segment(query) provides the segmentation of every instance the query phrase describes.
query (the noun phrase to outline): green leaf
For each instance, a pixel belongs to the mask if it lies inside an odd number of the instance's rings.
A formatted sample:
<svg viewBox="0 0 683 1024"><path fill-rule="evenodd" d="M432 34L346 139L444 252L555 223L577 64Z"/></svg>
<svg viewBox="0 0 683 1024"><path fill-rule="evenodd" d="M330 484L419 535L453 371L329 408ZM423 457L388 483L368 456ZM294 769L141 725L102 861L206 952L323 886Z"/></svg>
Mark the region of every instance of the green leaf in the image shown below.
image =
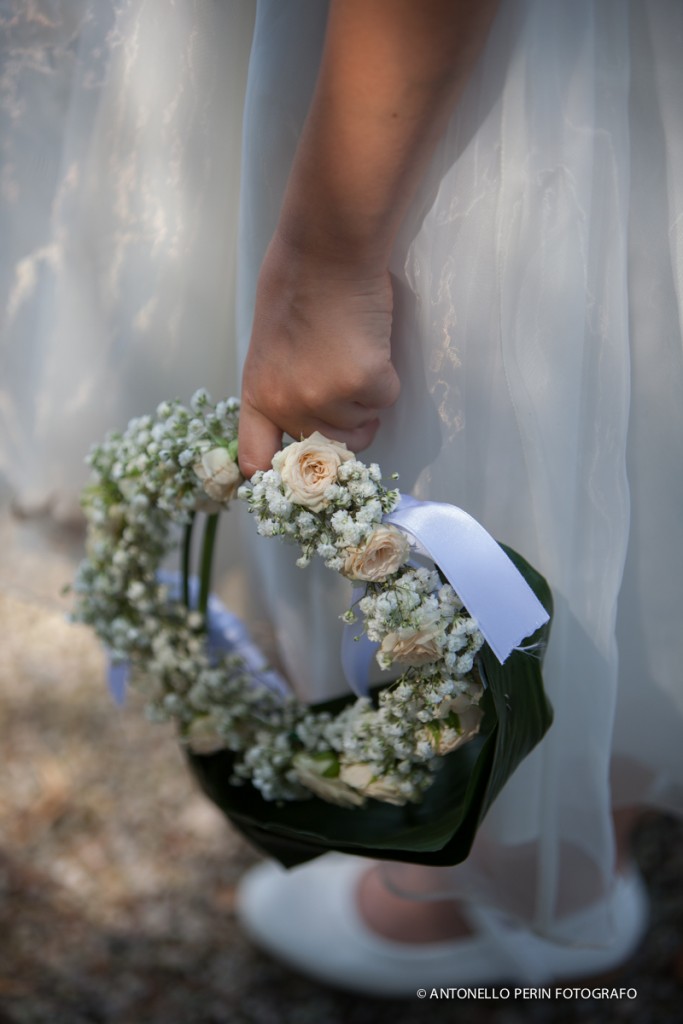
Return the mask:
<svg viewBox="0 0 683 1024"><path fill-rule="evenodd" d="M309 800L276 803L265 801L252 785L230 785L234 755L226 751L204 756L188 754L192 768L204 791L255 846L290 867L332 850L382 859L434 865L452 865L466 859L483 816L521 761L540 741L552 722L552 712L542 685L542 657L549 635L549 623L526 642L532 650L513 652L502 667L487 646L480 652L479 669L486 686L482 704L484 715L479 735L447 756L421 803L398 807L370 799L363 808L343 808L313 797ZM517 552L504 548L548 611L552 613L552 597L546 581ZM353 698L344 698L317 706L335 713Z"/></svg>

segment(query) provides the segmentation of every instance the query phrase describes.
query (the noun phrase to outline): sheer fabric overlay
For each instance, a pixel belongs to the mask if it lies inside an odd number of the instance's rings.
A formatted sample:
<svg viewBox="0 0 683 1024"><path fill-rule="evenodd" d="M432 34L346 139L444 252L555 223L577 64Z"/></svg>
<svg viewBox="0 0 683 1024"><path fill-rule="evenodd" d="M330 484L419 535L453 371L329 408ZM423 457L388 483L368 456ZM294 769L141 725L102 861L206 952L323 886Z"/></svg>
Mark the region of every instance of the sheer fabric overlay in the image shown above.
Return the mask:
<svg viewBox="0 0 683 1024"><path fill-rule="evenodd" d="M459 504L543 571L553 588L557 609L545 673L557 720L540 748L522 765L487 818L470 861L427 881L393 869L391 883L420 897L446 892L490 902L550 935L593 942L609 939L609 920L600 934L581 935L563 911L609 886L614 865L610 807L642 801L680 809L683 784L679 742L683 704L680 599L683 574L682 381L683 127L681 123L683 10L675 0L646 4L615 0L503 0L487 46L430 167L395 248L395 358L404 388L367 456L399 476L405 493ZM257 270L276 221L287 174L315 80L327 15L323 0L265 0L259 5L244 113L238 283L233 290L242 108L254 9L248 0L122 0L106 5L89 0L0 0L0 466L22 504L72 509L85 475L82 459L92 440L173 394L185 400L202 384L216 395L235 393L233 315L241 358L248 343ZM338 659L344 584L322 567L296 570L293 551L255 538L245 524L255 592L275 631L279 654L299 692L312 701L346 690Z"/></svg>
<svg viewBox="0 0 683 1024"><path fill-rule="evenodd" d="M683 703L679 614L683 562L681 285L683 133L681 122L683 11L674 1L651 4L550 0L504 1L482 58L452 119L395 248L396 306L394 345L403 390L367 456L400 475L400 488L418 497L457 503L541 569L553 588L557 609L544 673L557 720L539 749L522 765L487 818L469 863L431 879L422 894L404 869L388 868L392 885L428 896L444 891L490 901L548 934L597 943L609 938L609 920L600 934L575 935L566 909L611 885L614 851L609 807L642 801L680 807L682 768L679 741ZM326 14L318 0L266 1L259 6L246 103L237 337L243 354L248 343L256 273L274 226L289 166L316 75ZM289 675L310 700L342 691L335 617L344 606L340 583L325 571L295 570L293 553L256 542L252 551Z"/></svg>
<svg viewBox="0 0 683 1024"><path fill-rule="evenodd" d="M243 97L254 12L252 3L210 3L198 0L169 4L162 0L31 0L0 0L0 385L0 465L24 508L53 504L57 514L71 515L86 472L83 459L92 441L170 396L187 400L194 389L216 383L222 393L234 393L234 271Z"/></svg>

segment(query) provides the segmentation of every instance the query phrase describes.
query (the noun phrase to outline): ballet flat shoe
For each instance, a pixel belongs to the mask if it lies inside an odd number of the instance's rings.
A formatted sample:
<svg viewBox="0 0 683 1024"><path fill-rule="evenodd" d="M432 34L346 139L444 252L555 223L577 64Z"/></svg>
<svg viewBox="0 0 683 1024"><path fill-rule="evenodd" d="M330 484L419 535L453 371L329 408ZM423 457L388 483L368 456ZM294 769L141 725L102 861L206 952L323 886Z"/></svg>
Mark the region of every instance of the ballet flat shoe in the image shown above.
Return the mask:
<svg viewBox="0 0 683 1024"><path fill-rule="evenodd" d="M359 994L389 997L414 996L418 989L507 984L533 985L558 980L583 979L609 971L625 961L637 946L647 925L648 905L643 884L635 870L618 878L606 908L604 903L586 908L564 920L576 934L590 935L591 919L610 913L616 942L608 947L559 944L542 938L523 927L515 926L498 912L472 904L459 904L474 933L463 939L415 944L387 940L369 930L356 908L356 891L361 876L375 861L332 853L289 871L272 862L262 862L246 873L237 890L237 914L246 933L256 945L290 967L318 981Z"/></svg>

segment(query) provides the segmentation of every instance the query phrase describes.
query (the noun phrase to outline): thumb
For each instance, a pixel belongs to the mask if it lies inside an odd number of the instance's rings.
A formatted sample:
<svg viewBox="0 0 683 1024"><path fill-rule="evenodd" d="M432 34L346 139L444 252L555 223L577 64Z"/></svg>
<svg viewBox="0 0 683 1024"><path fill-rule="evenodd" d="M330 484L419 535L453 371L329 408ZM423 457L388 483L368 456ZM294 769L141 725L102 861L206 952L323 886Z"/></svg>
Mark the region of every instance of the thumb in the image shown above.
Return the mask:
<svg viewBox="0 0 683 1024"><path fill-rule="evenodd" d="M249 479L256 471L270 469L273 456L280 449L282 441L282 431L273 423L247 402L243 400L240 412L238 435L238 458L240 470L245 478Z"/></svg>

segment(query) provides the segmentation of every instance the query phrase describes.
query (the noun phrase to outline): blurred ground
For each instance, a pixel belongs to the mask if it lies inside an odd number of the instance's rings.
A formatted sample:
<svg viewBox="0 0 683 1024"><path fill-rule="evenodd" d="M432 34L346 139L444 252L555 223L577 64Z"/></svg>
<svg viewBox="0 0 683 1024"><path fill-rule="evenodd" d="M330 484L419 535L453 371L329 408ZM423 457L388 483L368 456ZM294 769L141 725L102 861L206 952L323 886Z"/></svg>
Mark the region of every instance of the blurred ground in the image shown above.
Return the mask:
<svg viewBox="0 0 683 1024"><path fill-rule="evenodd" d="M296 977L253 949L240 933L232 913L236 880L256 856L194 788L169 730L147 724L133 700L124 711L114 708L104 690L102 655L90 633L65 621L66 600L59 597L60 588L70 577L80 542L78 535L35 518L21 523L3 514L0 523L0 748L0 1024L305 1024L416 1024L451 1021L501 1024L628 1021L637 1024L678 1024L683 1014L683 824L653 816L640 827L634 848L652 896L652 923L640 952L608 984L637 988L637 1000L604 1003L593 1000L504 1002L500 1004L371 1000L337 993Z"/></svg>

